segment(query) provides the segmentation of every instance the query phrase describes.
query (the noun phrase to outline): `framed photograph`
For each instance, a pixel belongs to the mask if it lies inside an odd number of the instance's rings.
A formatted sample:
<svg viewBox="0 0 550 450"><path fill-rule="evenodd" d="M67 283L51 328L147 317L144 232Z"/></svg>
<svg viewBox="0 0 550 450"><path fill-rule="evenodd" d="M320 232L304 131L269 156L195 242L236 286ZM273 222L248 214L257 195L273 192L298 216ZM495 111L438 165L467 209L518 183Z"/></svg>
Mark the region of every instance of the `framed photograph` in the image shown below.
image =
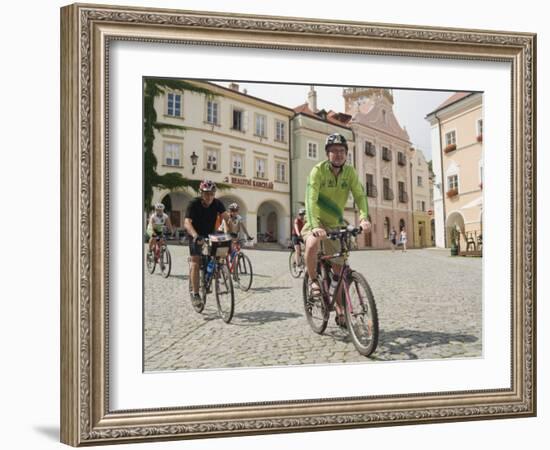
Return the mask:
<svg viewBox="0 0 550 450"><path fill-rule="evenodd" d="M72 446L533 416L536 412L536 273L535 234L536 38L534 34L215 13L74 4L61 9L61 163L62 186L61 311L61 441ZM333 234L320 248L328 261L315 268L318 228Z"/></svg>

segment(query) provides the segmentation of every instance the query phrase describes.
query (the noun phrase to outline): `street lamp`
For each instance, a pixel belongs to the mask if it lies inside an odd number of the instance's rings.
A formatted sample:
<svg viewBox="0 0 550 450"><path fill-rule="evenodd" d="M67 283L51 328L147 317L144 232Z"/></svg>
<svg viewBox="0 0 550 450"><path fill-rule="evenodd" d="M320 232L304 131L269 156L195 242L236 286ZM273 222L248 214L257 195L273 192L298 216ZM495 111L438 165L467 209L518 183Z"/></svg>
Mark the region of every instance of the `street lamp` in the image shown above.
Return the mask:
<svg viewBox="0 0 550 450"><path fill-rule="evenodd" d="M194 151L193 152L190 156L192 164L192 174L194 174L196 169L196 167L198 160L198 155L196 155Z"/></svg>

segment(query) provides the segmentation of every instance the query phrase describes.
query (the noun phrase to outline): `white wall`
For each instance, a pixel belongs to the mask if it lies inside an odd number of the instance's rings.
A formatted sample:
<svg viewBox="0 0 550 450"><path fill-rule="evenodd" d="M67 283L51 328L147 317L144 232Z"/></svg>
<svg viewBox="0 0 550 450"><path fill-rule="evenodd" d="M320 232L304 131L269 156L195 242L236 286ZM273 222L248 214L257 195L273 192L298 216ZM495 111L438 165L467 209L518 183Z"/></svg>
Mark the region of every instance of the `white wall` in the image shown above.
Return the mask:
<svg viewBox="0 0 550 450"><path fill-rule="evenodd" d="M59 8L65 1L27 1L3 4L2 49L3 68L0 72L3 89L1 114L2 132L0 181L4 210L16 202L25 219L15 227L3 220L1 228L4 239L2 266L2 309L0 330L2 346L0 380L3 449L43 449L64 448L57 441L59 410L59 102ZM523 448L538 449L545 448L540 438L547 435L550 425L548 385L549 331L541 321L539 329L539 414L538 418L369 429L150 444L116 447L138 449L301 449L305 448L332 449L348 444L366 448L461 449L491 447L501 450ZM351 1L339 7L332 2L317 2L312 10L310 2L283 0L276 2L206 0L201 2L188 0L118 0L113 3L150 7L159 7L358 20L378 22L539 32L538 124L550 122L547 80L550 76L548 58L550 37L542 4L533 0L497 4L465 0L461 8L449 12L440 1L413 2L397 0L390 7L384 2ZM538 317L549 317L548 288L540 275ZM550 146L545 128L540 127L538 148L542 150ZM540 151L539 173L549 164L548 153ZM541 249L538 274L545 274L548 264ZM548 178L540 178L539 193L549 192ZM539 246L548 247L548 233L539 233ZM36 199L31 210L26 208L23 199ZM538 216L540 224L545 224L545 211L540 208ZM25 118L32 120L33 126L31 135ZM23 159L22 142L27 149Z"/></svg>

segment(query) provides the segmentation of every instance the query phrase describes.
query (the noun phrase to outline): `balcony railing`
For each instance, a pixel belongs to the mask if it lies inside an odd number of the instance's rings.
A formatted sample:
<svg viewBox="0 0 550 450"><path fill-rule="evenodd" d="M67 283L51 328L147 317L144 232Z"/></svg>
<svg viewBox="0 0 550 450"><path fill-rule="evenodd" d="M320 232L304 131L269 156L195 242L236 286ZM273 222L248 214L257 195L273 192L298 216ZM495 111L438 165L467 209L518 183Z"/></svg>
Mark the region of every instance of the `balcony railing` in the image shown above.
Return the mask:
<svg viewBox="0 0 550 450"><path fill-rule="evenodd" d="M366 193L368 197L371 197L376 198L378 194L377 193L377 186L372 183L367 183L366 186Z"/></svg>
<svg viewBox="0 0 550 450"><path fill-rule="evenodd" d="M382 149L382 159L386 161L391 161L392 159L392 154L390 150L388 148L384 147Z"/></svg>
<svg viewBox="0 0 550 450"><path fill-rule="evenodd" d="M394 194L392 189L384 186L383 193L384 200L390 200L390 201L394 199Z"/></svg>
<svg viewBox="0 0 550 450"><path fill-rule="evenodd" d="M408 203L408 193L404 191L400 191L402 192L399 192L399 201L402 203Z"/></svg>
<svg viewBox="0 0 550 450"><path fill-rule="evenodd" d="M374 145L372 143L368 142L366 143L365 144L365 155L373 157L376 156L376 149Z"/></svg>
<svg viewBox="0 0 550 450"><path fill-rule="evenodd" d="M402 166L405 166L406 164L406 157L404 153L400 152L398 152L398 164Z"/></svg>

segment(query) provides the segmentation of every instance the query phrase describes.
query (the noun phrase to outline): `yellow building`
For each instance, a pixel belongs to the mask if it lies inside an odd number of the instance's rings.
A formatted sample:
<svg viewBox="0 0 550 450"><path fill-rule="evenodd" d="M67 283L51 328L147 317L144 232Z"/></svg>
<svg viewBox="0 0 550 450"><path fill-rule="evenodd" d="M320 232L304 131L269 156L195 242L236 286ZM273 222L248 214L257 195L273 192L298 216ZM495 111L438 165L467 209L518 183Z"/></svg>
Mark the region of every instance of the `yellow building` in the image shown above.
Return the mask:
<svg viewBox="0 0 550 450"><path fill-rule="evenodd" d="M154 104L159 123L184 126L185 130L166 128L156 130L153 150L158 162L157 170L159 174L178 172L188 179L210 179L215 182L231 184L232 190L218 192L217 197L226 204L237 202L249 233L253 236L273 236L275 241L285 245L290 237L290 161L289 156L290 134L290 120L295 112L291 109L260 99L239 91L239 86L233 83L228 89L211 83L192 81L195 85L206 88L215 94L211 97L191 91L175 91L156 97ZM153 195L153 203L162 202L169 205L171 220L176 228L182 228L186 209L189 202L196 194L191 191L171 191L155 189Z"/></svg>
<svg viewBox="0 0 550 450"><path fill-rule="evenodd" d="M461 251L480 251L482 246L483 184L483 136L482 93L456 93L426 117L432 127L433 169L435 173L434 205L436 225L436 246L441 247L451 247L454 235Z"/></svg>

